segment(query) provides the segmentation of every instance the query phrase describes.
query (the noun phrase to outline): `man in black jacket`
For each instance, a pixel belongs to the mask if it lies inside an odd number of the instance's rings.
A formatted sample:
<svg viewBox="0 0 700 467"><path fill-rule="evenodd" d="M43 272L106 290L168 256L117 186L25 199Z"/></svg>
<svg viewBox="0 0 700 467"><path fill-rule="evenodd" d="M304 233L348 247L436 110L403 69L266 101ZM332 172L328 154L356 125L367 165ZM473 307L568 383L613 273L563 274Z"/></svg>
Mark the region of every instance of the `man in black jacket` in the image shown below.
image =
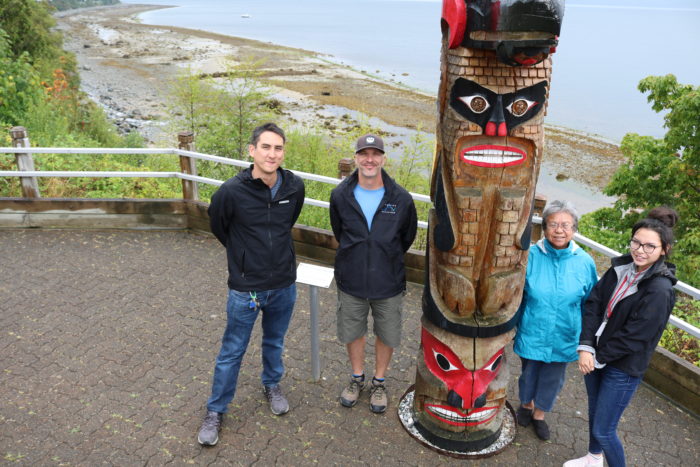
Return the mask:
<svg viewBox="0 0 700 467"><path fill-rule="evenodd" d="M224 183L213 196L208 210L212 232L226 248L229 274L228 279L227 325L224 332L220 352L216 360L211 395L207 403L207 414L199 431L198 440L201 445L213 445L217 443L223 415L235 393L240 365L258 314L262 309L262 348L263 370L261 376L264 391L274 415L282 415L290 409L279 384L284 372L282 357L284 340L291 318L296 296L296 262L291 232L303 206L305 191L302 180L289 171L280 168L284 158L285 134L276 124L269 123L254 129L248 150L253 162L250 167Z"/></svg>
<svg viewBox="0 0 700 467"><path fill-rule="evenodd" d="M382 168L386 161L383 142L379 136L368 134L357 140L355 156L357 170L332 191L330 202L330 218L333 231L339 244L335 260L335 278L338 291L337 332L339 340L346 345L352 371L349 385L341 392L340 401L344 407L354 407L365 385L364 360L368 312L372 310L375 337L375 370L370 390L370 410L376 413L384 413L388 402L384 379L394 348L399 345L401 332L401 304L405 286L404 253L409 249L416 235L417 217L414 202L409 193L395 182Z"/></svg>

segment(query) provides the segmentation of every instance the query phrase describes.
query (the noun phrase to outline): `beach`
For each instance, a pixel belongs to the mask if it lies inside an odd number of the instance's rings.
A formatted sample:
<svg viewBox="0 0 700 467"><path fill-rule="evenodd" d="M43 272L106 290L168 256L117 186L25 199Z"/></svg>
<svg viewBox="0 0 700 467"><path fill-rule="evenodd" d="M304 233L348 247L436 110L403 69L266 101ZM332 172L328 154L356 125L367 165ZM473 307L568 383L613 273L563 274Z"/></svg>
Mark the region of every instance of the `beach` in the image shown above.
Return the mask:
<svg viewBox="0 0 700 467"><path fill-rule="evenodd" d="M400 142L418 130L430 134L434 133L436 118L435 96L380 79L371 73L336 63L315 52L197 30L176 27L141 24L136 17L139 13L163 6L122 4L114 6L74 10L57 14L58 28L64 33L65 48L76 55L82 88L90 98L99 103L123 131L140 131L151 146L173 146L176 140L165 128L168 112L169 91L172 81L188 67L200 73L214 76L225 71L228 63L239 63L249 56L260 61L261 80L272 88L287 125L320 128L331 133L345 130L356 125L358 120L369 120L373 127L381 128L398 141L394 150L401 151ZM600 193L624 158L615 144L566 128L546 126L546 144L538 190L549 198L566 197L573 199L583 213L612 202Z"/></svg>

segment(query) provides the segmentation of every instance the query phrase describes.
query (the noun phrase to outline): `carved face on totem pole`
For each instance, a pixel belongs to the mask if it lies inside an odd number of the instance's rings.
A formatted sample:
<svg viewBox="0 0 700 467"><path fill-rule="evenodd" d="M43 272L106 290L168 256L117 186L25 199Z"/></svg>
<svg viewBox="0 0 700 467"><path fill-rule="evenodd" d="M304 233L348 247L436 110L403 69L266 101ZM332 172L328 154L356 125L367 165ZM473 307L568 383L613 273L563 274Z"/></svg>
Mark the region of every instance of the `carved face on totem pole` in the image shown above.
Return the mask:
<svg viewBox="0 0 700 467"><path fill-rule="evenodd" d="M425 438L440 447L464 452L481 450L496 439L502 426L508 376L503 349L511 341L522 295L530 236L531 212L543 149L542 123L548 94L551 63L549 56L556 46L564 8L562 0L443 0L443 43L438 108L437 144L431 191L434 208L430 213L427 256L427 277L423 300L423 327L414 401L415 426Z"/></svg>

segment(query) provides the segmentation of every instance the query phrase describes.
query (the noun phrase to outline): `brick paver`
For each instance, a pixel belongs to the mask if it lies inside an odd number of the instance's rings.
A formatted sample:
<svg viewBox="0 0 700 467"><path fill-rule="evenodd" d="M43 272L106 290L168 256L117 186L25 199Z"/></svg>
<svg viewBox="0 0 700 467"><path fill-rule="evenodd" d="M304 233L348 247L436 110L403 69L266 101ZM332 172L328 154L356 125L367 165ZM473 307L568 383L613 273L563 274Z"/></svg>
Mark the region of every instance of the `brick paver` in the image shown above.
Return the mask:
<svg viewBox="0 0 700 467"><path fill-rule="evenodd" d="M349 372L343 347L335 339L335 289L320 291L322 380L316 383L310 380L308 287L302 285L286 347L287 374L283 382L293 410L281 418L270 414L260 387L260 332L258 324L243 364L237 392L217 446L202 449L195 437L204 412L214 361L225 322L226 268L224 250L212 236L181 232L5 230L0 233L0 463L30 465L443 465L456 462L420 445L403 430L395 410L399 397L413 383L418 346L421 286L410 284L406 299L403 329L405 339L389 371L390 409L383 417L370 413L366 394L353 410L340 407L336 398ZM630 465L700 465L699 421L645 387L641 388L621 421L620 430ZM587 445L586 398L582 380L572 365L561 398L548 418L553 432L551 442L539 442L532 429L520 430L514 443L497 456L472 462L476 465L560 465L564 460L584 453ZM519 364L510 351L511 405L517 406L515 390Z"/></svg>

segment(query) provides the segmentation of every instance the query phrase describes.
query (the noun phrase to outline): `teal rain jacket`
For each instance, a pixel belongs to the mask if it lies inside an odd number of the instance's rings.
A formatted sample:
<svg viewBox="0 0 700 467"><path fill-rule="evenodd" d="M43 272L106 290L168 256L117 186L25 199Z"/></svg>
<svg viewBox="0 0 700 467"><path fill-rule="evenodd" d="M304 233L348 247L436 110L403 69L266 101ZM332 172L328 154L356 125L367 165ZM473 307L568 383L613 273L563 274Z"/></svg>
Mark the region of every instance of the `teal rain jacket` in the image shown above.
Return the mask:
<svg viewBox="0 0 700 467"><path fill-rule="evenodd" d="M514 352L524 358L545 362L571 362L578 360L577 347L582 325L583 305L590 291L597 281L596 269L593 259L572 240L566 249L557 250L544 238L529 248L529 255L523 299L520 307L522 312L515 339Z"/></svg>

